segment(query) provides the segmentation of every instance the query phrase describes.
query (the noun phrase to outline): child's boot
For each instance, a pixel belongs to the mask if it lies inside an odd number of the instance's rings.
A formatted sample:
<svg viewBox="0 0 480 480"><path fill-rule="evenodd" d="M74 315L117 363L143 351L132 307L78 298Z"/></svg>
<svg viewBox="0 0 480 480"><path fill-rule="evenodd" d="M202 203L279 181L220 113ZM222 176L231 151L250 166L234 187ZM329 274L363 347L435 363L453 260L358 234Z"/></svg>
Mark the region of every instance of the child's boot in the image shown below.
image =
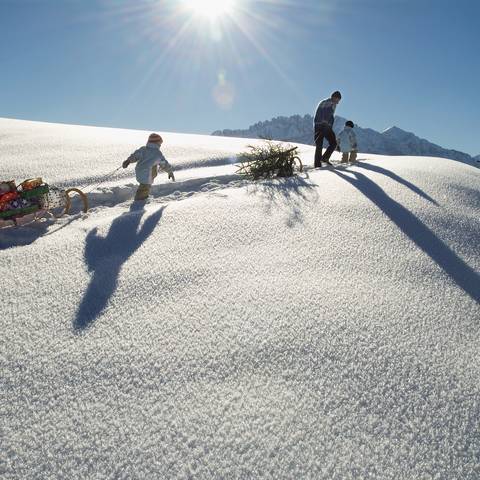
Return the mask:
<svg viewBox="0 0 480 480"><path fill-rule="evenodd" d="M135 201L139 201L147 199L150 193L150 191L151 185L147 184L140 184L136 192L135 197Z"/></svg>

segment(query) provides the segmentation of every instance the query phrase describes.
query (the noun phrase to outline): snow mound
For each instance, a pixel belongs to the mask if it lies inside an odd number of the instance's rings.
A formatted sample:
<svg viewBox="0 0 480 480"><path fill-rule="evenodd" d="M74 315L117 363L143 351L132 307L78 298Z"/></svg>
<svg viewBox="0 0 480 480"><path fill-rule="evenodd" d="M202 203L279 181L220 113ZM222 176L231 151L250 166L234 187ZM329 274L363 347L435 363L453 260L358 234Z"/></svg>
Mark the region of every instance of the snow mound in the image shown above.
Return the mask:
<svg viewBox="0 0 480 480"><path fill-rule="evenodd" d="M149 478L402 479L413 478L478 479L480 471L480 356L479 169L440 158L359 155L359 164L346 168L312 170L290 179L247 182L237 177L232 160L251 140L164 133L166 156L177 169L178 183L159 178L146 205L130 202L136 186L132 170L123 170L89 194L92 211L17 229L0 230L2 305L0 348L2 437L1 478ZM20 179L41 175L50 183L71 186L97 183L146 139L146 132L1 120L0 168L4 177ZM313 147L301 146L302 162L312 166Z"/></svg>

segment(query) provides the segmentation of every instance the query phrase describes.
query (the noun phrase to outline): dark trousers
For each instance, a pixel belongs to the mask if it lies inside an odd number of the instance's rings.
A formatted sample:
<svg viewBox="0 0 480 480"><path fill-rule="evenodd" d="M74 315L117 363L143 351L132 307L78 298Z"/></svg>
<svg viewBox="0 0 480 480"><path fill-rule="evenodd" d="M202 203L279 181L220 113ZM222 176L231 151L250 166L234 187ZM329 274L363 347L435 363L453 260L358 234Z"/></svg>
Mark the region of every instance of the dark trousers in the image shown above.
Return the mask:
<svg viewBox="0 0 480 480"><path fill-rule="evenodd" d="M318 125L315 125L315 131L314 136L316 148L315 153L315 159L314 164L315 168L320 167L323 160L325 162L329 160L332 154L336 147L337 143L335 134L331 126L327 124L322 124ZM328 148L322 156L323 141L326 138L329 144Z"/></svg>

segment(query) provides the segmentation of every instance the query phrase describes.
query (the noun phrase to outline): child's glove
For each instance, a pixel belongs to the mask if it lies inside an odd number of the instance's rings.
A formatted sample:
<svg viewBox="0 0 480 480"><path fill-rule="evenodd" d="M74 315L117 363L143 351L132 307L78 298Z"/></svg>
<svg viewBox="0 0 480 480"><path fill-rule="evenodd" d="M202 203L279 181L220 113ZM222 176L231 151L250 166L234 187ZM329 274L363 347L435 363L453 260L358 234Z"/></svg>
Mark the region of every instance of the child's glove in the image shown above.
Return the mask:
<svg viewBox="0 0 480 480"><path fill-rule="evenodd" d="M168 175L168 179L172 179L170 180L175 181L175 177L173 173L174 172L170 172Z"/></svg>
<svg viewBox="0 0 480 480"><path fill-rule="evenodd" d="M130 163L128 159L126 160L122 163L122 167L125 168L127 168Z"/></svg>

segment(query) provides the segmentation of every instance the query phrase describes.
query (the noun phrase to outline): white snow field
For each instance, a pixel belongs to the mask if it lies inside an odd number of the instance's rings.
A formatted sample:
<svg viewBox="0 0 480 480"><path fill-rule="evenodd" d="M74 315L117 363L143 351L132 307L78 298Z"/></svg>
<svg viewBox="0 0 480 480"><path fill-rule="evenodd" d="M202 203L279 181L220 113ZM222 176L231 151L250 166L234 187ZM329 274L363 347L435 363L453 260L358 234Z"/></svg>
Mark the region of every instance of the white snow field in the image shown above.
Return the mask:
<svg viewBox="0 0 480 480"><path fill-rule="evenodd" d="M1 331L0 476L4 479L423 479L479 480L480 465L480 170L459 162L437 158L359 155L360 164L346 168L312 170L291 179L250 182L235 177L235 155L244 150L249 140L161 132L164 138L163 152L177 170L175 184L161 174L145 207L131 202L136 186L133 168L122 169L90 195L92 210L53 221L0 230ZM42 176L49 184L93 187L145 141L149 132L51 124L0 119L0 172L4 180ZM313 164L313 147L300 146L305 165Z"/></svg>

